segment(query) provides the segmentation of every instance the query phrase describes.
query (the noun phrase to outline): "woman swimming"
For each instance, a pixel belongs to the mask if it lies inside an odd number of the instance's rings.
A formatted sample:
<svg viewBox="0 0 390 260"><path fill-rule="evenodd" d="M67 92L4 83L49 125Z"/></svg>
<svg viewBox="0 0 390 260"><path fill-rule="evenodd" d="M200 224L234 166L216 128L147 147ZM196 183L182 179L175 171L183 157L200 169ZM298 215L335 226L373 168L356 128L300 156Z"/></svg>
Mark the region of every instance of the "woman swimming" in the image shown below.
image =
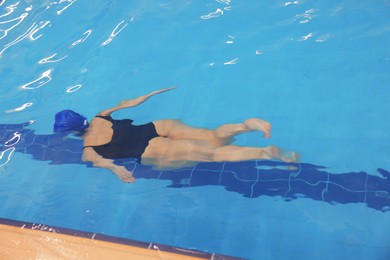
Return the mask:
<svg viewBox="0 0 390 260"><path fill-rule="evenodd" d="M115 164L113 159L124 158L135 158L140 163L159 169L174 169L191 166L201 162L233 162L258 159L274 159L289 162L295 162L298 156L295 152L285 153L275 146L270 146L263 148L235 146L229 144L233 141L233 137L238 134L255 131L263 132L266 139L270 137L271 124L261 119L253 118L238 124L225 124L213 130L191 127L178 120L159 120L142 125L133 125L131 119L116 120L111 117L112 113L121 109L133 107L141 104L154 95L174 89L174 87L155 91L143 96L134 99L122 101L116 106L100 112L88 123L87 118L71 110L63 110L55 115L54 132L74 132L82 136L84 145L82 160L88 162L92 162L94 166L109 169L125 182L136 182L131 172L124 167Z"/></svg>

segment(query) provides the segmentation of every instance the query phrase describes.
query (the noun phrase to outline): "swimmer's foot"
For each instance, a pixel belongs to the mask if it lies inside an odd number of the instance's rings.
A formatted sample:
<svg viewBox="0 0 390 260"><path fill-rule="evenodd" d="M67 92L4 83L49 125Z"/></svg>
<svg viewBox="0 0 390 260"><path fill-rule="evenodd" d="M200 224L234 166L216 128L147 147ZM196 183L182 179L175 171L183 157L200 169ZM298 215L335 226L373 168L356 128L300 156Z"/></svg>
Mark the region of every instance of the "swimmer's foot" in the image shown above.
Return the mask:
<svg viewBox="0 0 390 260"><path fill-rule="evenodd" d="M263 132L265 138L269 138L271 135L270 133L272 126L271 124L261 119L256 118L252 118L245 121L244 122L244 123L250 130Z"/></svg>
<svg viewBox="0 0 390 260"><path fill-rule="evenodd" d="M289 152L284 152L281 158L282 161L290 163L299 163L300 159L300 157L298 153L291 151Z"/></svg>
<svg viewBox="0 0 390 260"><path fill-rule="evenodd" d="M280 157L280 155L282 151L277 147L273 146L269 146L265 148L264 149L265 153L269 156L269 159L276 159L274 158L279 159Z"/></svg>
<svg viewBox="0 0 390 260"><path fill-rule="evenodd" d="M266 153L270 158L271 159L275 159L290 163L294 163L299 162L299 154L298 154L295 152L289 151L291 152L286 152L279 148L274 146L269 146L265 148L264 149Z"/></svg>

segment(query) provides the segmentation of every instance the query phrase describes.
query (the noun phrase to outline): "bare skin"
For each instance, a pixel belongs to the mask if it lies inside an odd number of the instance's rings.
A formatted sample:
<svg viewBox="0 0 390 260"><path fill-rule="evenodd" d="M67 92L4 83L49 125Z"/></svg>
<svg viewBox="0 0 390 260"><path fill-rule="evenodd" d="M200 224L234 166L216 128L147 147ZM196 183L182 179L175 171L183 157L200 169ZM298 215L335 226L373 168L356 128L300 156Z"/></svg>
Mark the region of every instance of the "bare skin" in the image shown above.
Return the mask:
<svg viewBox="0 0 390 260"><path fill-rule="evenodd" d="M234 136L239 134L256 131L262 132L265 138L270 138L271 124L261 119L256 118L252 118L238 124L225 124L213 130L192 127L185 124L178 120L158 120L153 122L159 137L153 138L149 143L141 157L142 164L152 166L157 169L174 169L192 166L200 162L234 162L247 160L264 159L281 160L287 162L294 162L298 160L298 156L295 152L285 153L280 149L274 146L269 146L264 148L236 146L230 145L233 141ZM84 146L95 146L109 143L113 134L112 123L104 119L95 117L91 122L84 137ZM93 166L109 169L120 178L123 182L136 182L131 172L122 166L115 165L112 159L104 158L95 152L92 147L88 147L83 150L82 160L93 162ZM174 89L174 87L155 91L146 95L130 100L124 100L114 107L100 112L98 115L106 116L120 109L132 107L136 106L144 102L152 96L158 94Z"/></svg>

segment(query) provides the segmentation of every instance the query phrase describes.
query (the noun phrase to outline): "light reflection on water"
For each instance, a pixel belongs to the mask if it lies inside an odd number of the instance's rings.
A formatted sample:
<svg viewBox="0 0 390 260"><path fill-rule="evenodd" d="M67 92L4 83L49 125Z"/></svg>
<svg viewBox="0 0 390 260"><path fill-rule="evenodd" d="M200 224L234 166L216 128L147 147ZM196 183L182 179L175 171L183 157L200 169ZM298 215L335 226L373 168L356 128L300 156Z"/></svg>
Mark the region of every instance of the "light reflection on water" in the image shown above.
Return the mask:
<svg viewBox="0 0 390 260"><path fill-rule="evenodd" d="M0 32L4 33L2 34L4 35L0 36L0 39L2 39L7 36L9 31L10 31L20 24L28 14L29 13L24 13L17 17L9 20L3 21L1 21L0 24L4 25L12 22L17 21L16 23L12 24L11 25L11 26L5 29L1 29ZM14 12L15 6L6 7L9 9L9 12L5 14L0 16L0 18L6 17Z"/></svg>
<svg viewBox="0 0 390 260"><path fill-rule="evenodd" d="M123 20L117 24L111 33L107 40L105 40L102 44L102 46L109 44L128 24L125 20ZM132 18L131 17L130 22L134 20L134 18Z"/></svg>
<svg viewBox="0 0 390 260"><path fill-rule="evenodd" d="M66 92L71 93L76 91L78 90L83 86L80 84L76 84L78 85L71 86L67 88Z"/></svg>
<svg viewBox="0 0 390 260"><path fill-rule="evenodd" d="M16 108L7 110L4 112L8 113L19 112L24 110L29 107L33 105L33 103L31 102L27 102L29 103L26 103Z"/></svg>
<svg viewBox="0 0 390 260"><path fill-rule="evenodd" d="M83 42L91 35L92 31L93 30L88 30L82 34L85 36L72 43L72 46L75 46Z"/></svg>
<svg viewBox="0 0 390 260"><path fill-rule="evenodd" d="M30 90L37 89L50 82L52 79L51 72L52 74L53 69L49 69L44 72L36 79L21 86L20 85L20 89L25 89Z"/></svg>
<svg viewBox="0 0 390 260"><path fill-rule="evenodd" d="M42 59L38 62L39 64L50 63L58 62L66 58L67 57L69 56L67 55L66 55L60 58L54 59L52 58L55 58L57 55L57 53L54 54L48 57Z"/></svg>
<svg viewBox="0 0 390 260"><path fill-rule="evenodd" d="M11 3L1 2L1 6L8 5L4 7L4 13L0 13L0 62L4 55L10 55L6 58L12 57L13 53L17 52L17 46L22 44L32 49L34 42L38 42L35 44L41 44L42 40L47 33L51 33L52 21L57 16L62 15L72 7L76 2L76 0L62 1L54 1L46 2L41 5L37 4L29 5L25 3L17 2ZM71 57L74 57L74 53L69 50L85 42L93 34L93 28L84 31L81 37L68 44L69 48L62 48L54 51L45 57L40 58L37 62L41 66L52 62L54 67L48 68L29 82L21 84L18 88L20 90L37 90L53 81L56 76L53 72L58 67L60 67L62 62ZM107 39L102 42L101 47L108 44L135 18L131 17L128 19L122 19L114 28ZM21 112L34 104L29 101L13 108L5 107L2 112L9 113ZM83 84L73 84L65 88L65 93L71 93L80 89ZM17 99L20 95L14 92L13 97ZM83 68L80 73L88 72L86 68ZM37 99L34 103L38 102L38 106L41 100ZM32 77L30 71L26 75ZM16 99L14 103L20 103ZM8 98L12 97L7 93ZM29 43L24 40L26 40L31 41Z"/></svg>

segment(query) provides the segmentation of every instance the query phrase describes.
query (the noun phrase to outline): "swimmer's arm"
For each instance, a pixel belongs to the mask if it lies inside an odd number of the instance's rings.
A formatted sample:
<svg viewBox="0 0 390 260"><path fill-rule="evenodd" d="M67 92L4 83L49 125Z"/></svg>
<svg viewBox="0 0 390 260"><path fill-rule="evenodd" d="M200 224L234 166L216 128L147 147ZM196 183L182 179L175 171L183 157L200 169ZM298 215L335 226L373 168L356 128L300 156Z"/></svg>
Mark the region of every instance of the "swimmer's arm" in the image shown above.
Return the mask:
<svg viewBox="0 0 390 260"><path fill-rule="evenodd" d="M137 106L141 104L151 97L157 94L159 94L173 89L177 87L171 87L169 88L163 89L154 91L146 95L141 96L134 99L126 100L121 101L118 105L108 109L102 111L97 115L106 116L107 116L116 111L121 109L133 107Z"/></svg>
<svg viewBox="0 0 390 260"><path fill-rule="evenodd" d="M82 156L82 160L85 162L92 162L94 167L105 168L111 171L115 174L124 182L134 182L136 181L131 172L127 170L124 166L120 166L113 163L113 160L104 158L98 154L90 147L85 147Z"/></svg>

